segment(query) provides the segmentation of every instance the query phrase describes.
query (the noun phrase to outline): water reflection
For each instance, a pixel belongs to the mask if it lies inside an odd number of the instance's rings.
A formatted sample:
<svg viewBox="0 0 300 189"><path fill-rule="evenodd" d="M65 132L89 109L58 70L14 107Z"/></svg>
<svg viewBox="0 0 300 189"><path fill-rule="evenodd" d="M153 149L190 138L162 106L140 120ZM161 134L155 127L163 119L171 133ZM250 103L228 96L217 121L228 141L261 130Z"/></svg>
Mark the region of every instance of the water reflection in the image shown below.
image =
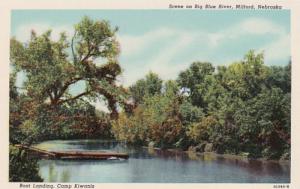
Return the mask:
<svg viewBox="0 0 300 189"><path fill-rule="evenodd" d="M133 182L148 183L150 182L197 183L286 183L290 182L290 163L285 163L227 158L210 153L202 154L197 154L190 152L160 150L134 147L112 141L86 140L74 140L70 141L48 141L37 145L37 147L50 150L86 150L91 151L95 150L125 152L131 156L128 160L110 160L94 161L86 160L82 161L58 160L42 160L39 162L40 168L40 173L46 182L96 182L117 183Z"/></svg>
<svg viewBox="0 0 300 189"><path fill-rule="evenodd" d="M54 163L52 162L50 162L48 168L49 166L49 173L48 171L49 177L49 182L54 182L58 180L57 177L57 171L55 170Z"/></svg>

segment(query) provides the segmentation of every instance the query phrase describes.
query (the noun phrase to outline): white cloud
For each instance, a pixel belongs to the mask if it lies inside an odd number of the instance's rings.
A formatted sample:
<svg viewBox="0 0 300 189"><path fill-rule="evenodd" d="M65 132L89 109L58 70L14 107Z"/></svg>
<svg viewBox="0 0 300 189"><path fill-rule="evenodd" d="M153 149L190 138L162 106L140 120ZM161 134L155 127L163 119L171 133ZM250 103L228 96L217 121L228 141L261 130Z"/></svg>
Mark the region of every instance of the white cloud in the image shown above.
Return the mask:
<svg viewBox="0 0 300 189"><path fill-rule="evenodd" d="M263 50L265 54L265 59L266 63L269 63L273 61L284 61L289 58L289 57L291 54L290 49L291 51L290 44L290 35L285 35L281 37L276 41L266 46L261 48L260 50Z"/></svg>
<svg viewBox="0 0 300 189"><path fill-rule="evenodd" d="M212 46L216 47L221 44L225 40L230 40L237 39L241 37L245 37L249 35L268 35L270 34L279 36L286 35L288 35L287 34L283 27L272 22L272 21L264 19L258 18L249 18L237 24L223 30L213 33L209 34L208 36L211 42Z"/></svg>
<svg viewBox="0 0 300 189"><path fill-rule="evenodd" d="M159 28L161 29L151 31L139 36L129 35L118 35L117 37L121 45L121 51L122 55L127 56L129 56L137 54L144 50L149 46L154 43L164 38L174 34L173 31L167 28Z"/></svg>
<svg viewBox="0 0 300 189"><path fill-rule="evenodd" d="M231 40L238 40L249 35L257 35L259 36L271 34L277 36L279 40L263 48L266 54L266 60L270 61L284 57L289 53L289 48L286 48L289 44L289 41L286 32L282 26L275 24L269 20L258 18L248 18L248 19L224 29L213 33L207 32L203 30L199 31L190 31L182 29L178 29L162 28L151 31L142 35L133 35L119 36L122 50L121 56L125 57L129 57L136 54L136 60L132 62L128 62L128 64L136 65L135 69L125 70L123 79L124 85L129 85L141 78L151 70L152 71L157 73L164 79L175 79L179 71L185 69L192 61L201 60L207 60L212 57L208 54L215 50L218 55L217 47ZM206 47L205 51L199 52L192 52L190 58L180 62L176 62L176 57L180 57L192 44L198 44ZM152 48L158 48L158 53L147 60L143 57L143 52ZM168 42L168 45L161 47L154 44L158 41L162 41L167 42L166 38L170 38L172 42ZM241 57L233 57L233 61ZM281 51L279 50L285 48L285 50ZM226 62L222 62L224 65ZM126 66L126 63L122 65Z"/></svg>
<svg viewBox="0 0 300 189"><path fill-rule="evenodd" d="M140 48L136 51L131 46L129 51L121 56L129 56L134 53L136 54L145 49L150 48L151 45L159 40L164 40L164 38L172 36L172 42L168 42L168 45L162 47L158 47L154 45L152 48L159 48L159 53L154 55L149 59L142 62L137 62L142 60L141 56L138 61L132 63L130 64L141 65L133 70L125 70L123 81L126 86L133 84L137 80L143 77L150 71L152 71L160 75L161 79L175 79L175 78L179 71L187 67L188 62L174 65L174 62L172 62L172 59L177 56L193 42L197 36L193 33L189 33L185 31L168 29L166 28L161 28L161 29L147 33L141 36L130 36L133 40L137 42L133 44L136 45ZM125 42L125 40L121 40L121 46L128 46L129 42ZM147 40L142 43L143 40ZM124 39L123 37L120 38Z"/></svg>
<svg viewBox="0 0 300 189"><path fill-rule="evenodd" d="M195 39L194 34L180 33L177 39L173 39L174 41L170 47L169 46L162 49L160 54L159 54L152 59L149 64L148 69L159 74L162 78L163 79L174 79L180 70L181 70L187 67L187 65L183 63L179 64L176 64L171 60L178 55L180 55L181 51L189 46Z"/></svg>
<svg viewBox="0 0 300 189"><path fill-rule="evenodd" d="M272 22L268 20L259 18L250 18L239 24L235 29L237 30L234 30L243 33L254 34L258 35L271 34L277 34L281 35L281 34L285 33L284 29L282 26L275 24Z"/></svg>

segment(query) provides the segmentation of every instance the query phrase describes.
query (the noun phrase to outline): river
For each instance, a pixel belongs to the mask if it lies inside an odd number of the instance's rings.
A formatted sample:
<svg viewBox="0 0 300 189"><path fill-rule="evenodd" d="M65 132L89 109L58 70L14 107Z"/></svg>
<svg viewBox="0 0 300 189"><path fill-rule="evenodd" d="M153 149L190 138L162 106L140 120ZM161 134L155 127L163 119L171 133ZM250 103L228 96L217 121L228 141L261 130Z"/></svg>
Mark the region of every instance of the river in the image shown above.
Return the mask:
<svg viewBox="0 0 300 189"><path fill-rule="evenodd" d="M35 146L42 149L57 151L76 150L87 151L109 151L124 152L129 154L129 160L40 160L39 163L39 173L45 182L65 182L108 183L290 183L290 162L281 163L269 161L247 160L241 160L218 157L210 154L201 155L197 155L193 153L175 152L132 147L114 141L96 140L53 140L51 141L45 141Z"/></svg>

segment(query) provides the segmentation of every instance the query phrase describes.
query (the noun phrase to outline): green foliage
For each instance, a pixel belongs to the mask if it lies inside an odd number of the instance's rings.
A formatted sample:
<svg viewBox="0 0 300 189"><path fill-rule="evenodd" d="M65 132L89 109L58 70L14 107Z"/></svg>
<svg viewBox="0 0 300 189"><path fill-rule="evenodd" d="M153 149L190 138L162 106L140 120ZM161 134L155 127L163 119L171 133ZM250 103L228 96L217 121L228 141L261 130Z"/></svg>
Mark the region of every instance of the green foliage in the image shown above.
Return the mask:
<svg viewBox="0 0 300 189"><path fill-rule="evenodd" d="M141 144L139 145L145 144L145 142L148 136L148 127L147 125L149 120L144 118L146 118L144 111L141 108L137 107L134 111L133 115L128 117L125 113L121 113L118 119L119 120L114 121L112 125L112 131L114 135L118 140L123 141L134 144Z"/></svg>
<svg viewBox="0 0 300 189"><path fill-rule="evenodd" d="M156 146L163 147L161 148L170 147L174 147L174 144L179 141L183 133L183 129L179 111L179 107L181 99L177 94L178 92L176 83L173 81L168 81L164 88L164 92L161 90L155 90L155 93L147 93L147 95L143 97L143 103L139 104L135 109L132 115L121 114L118 120L114 123L112 128L115 135L117 139L122 140L133 143L146 144L150 142L154 142ZM155 81L162 81L159 79L155 79ZM145 80L149 80L148 76ZM151 83L158 83L156 82L148 82ZM159 89L156 86L155 89Z"/></svg>
<svg viewBox="0 0 300 189"><path fill-rule="evenodd" d="M39 35L32 31L30 40L24 43L12 38L10 42L10 62L12 70L10 76L10 118L9 122L10 140L10 144L24 144L28 145L43 140L51 139L112 137L110 119L116 119L118 114L117 109L117 105L126 106L127 92L123 87L116 84L116 78L120 75L122 71L117 59L119 52L119 45L116 39L116 28L112 28L107 21L95 21L85 16L74 28L74 36L67 36L62 32L58 40L51 39L51 30ZM13 181L38 181L36 174L37 165L35 161L30 159L22 153L11 151L10 174ZM111 115L101 112L97 112L94 106L90 104L98 99L106 101ZM15 86L16 76L20 73L25 74L23 86L19 89ZM71 93L71 88L79 83L84 85L81 91ZM31 173L33 177L30 179Z"/></svg>
<svg viewBox="0 0 300 189"><path fill-rule="evenodd" d="M248 101L243 109L238 110L236 114L236 122L239 128L239 136L241 136L241 146L247 151L252 152L251 147L255 146L259 146L261 155L268 158L276 159L280 157L284 152L287 144L288 147L290 140L290 135L289 137L290 129L290 100L289 95L285 95L281 89L277 88L272 88L269 90L264 90L256 97ZM254 153L250 154L254 156Z"/></svg>
<svg viewBox="0 0 300 189"><path fill-rule="evenodd" d="M94 21L85 16L80 23L75 25L74 35L69 37L62 33L57 41L51 40L51 29L38 37L33 30L30 40L24 44L13 38L11 40L11 50L10 59L12 67L17 71L22 71L26 76L24 87L27 97L29 97L38 104L49 104L52 106L57 106L86 97L85 99L91 101L105 98L108 102L108 108L110 109L112 117L117 117L117 102L124 103L126 96L125 90L120 86L116 86L116 77L121 74L121 68L117 60L119 52L119 46L115 36L116 28L112 29L107 21ZM70 93L71 86L80 82L84 83L85 87L75 95Z"/></svg>
<svg viewBox="0 0 300 189"><path fill-rule="evenodd" d="M189 146L195 145L204 149L207 144L215 151L219 153L242 154L253 158L263 157L269 159L287 158L290 153L290 89L291 63L284 67L273 66L269 67L264 64L263 54L256 54L250 50L245 56L244 60L225 66L220 66L216 69L209 63L193 62L190 67L179 74L177 81L166 81L162 89L150 94L146 91L150 82L146 82L147 78L138 81L135 85L130 87L132 95L136 103L136 108L132 115L125 115L114 127L114 133L117 138L123 140L135 135L140 137L131 137L130 142L138 141L142 144L146 144L151 141L160 147L179 147L185 149ZM124 128L123 122L130 122L131 129L125 128L121 131L116 128ZM126 132L126 137L119 137ZM139 132L131 132L134 130Z"/></svg>
<svg viewBox="0 0 300 189"><path fill-rule="evenodd" d="M193 123L187 132L187 134L194 142L198 143L205 142L209 141L209 137L213 131L213 125L214 127L217 123L217 121L214 117L210 116L206 116L208 117L204 117L200 122Z"/></svg>
<svg viewBox="0 0 300 189"><path fill-rule="evenodd" d="M195 123L201 120L205 115L201 107L193 106L186 98L181 104L179 110L182 117L182 121L185 126L187 126L192 123Z"/></svg>
<svg viewBox="0 0 300 189"><path fill-rule="evenodd" d="M184 90L189 92L190 99L192 104L197 106L204 107L205 105L204 99L203 95L201 91L204 87L202 85L206 77L206 76L211 75L213 74L215 69L214 68L211 63L194 62L191 65L187 70L181 72L179 75L177 82L178 82L180 87Z"/></svg>
<svg viewBox="0 0 300 189"><path fill-rule="evenodd" d="M23 150L21 150L11 145L9 147L9 181L12 182L41 182L44 180L39 176L38 169L37 159L33 158L28 156L30 155Z"/></svg>
<svg viewBox="0 0 300 189"><path fill-rule="evenodd" d="M273 66L269 67L269 71L270 73L267 78L267 84L270 89L273 85L273 87L277 87L281 89L284 93L290 93L291 91L291 64L290 62L287 66L283 67L277 66Z"/></svg>
<svg viewBox="0 0 300 189"><path fill-rule="evenodd" d="M154 94L160 94L160 93L162 89L162 81L157 74L151 72L146 75L145 79L141 79L137 81L134 85L130 86L129 89L131 96L133 99L135 104L138 104L143 102L144 97L156 95Z"/></svg>
<svg viewBox="0 0 300 189"><path fill-rule="evenodd" d="M67 36L62 32L57 42L51 39L51 30L39 35L32 31L30 40L25 43L18 41L14 38L11 39L11 43L10 60L13 70L10 77L10 143L25 143L30 144L41 139L53 138L82 137L89 137L102 136L111 137L109 118L105 113L96 114L96 110L91 104L95 99L106 100L111 118L117 118L117 102L121 105L126 105L127 93L125 89L121 86L116 85L116 77L121 74L121 68L118 63L117 59L119 52L119 45L116 39L115 34L118 28L111 28L110 24L106 21L95 21L85 16L74 28L74 36ZM24 84L21 91L18 91L15 85L16 75L21 72L25 75ZM71 87L79 83L84 84L84 88L76 94L70 92Z"/></svg>
<svg viewBox="0 0 300 189"><path fill-rule="evenodd" d="M263 157L271 159L277 159L283 156L287 158L290 153L291 63L284 67L264 65L264 54L250 51L245 55L244 59L226 66L219 66L215 68L211 63L203 62L193 62L189 68L180 72L176 80L164 81L156 74L151 72L127 89L117 84L117 78L122 71L117 59L120 52L119 44L116 40L117 28L112 28L108 21L95 21L85 17L74 27L74 36L67 36L63 32L58 40L52 40L50 30L38 36L33 30L30 41L22 43L14 38L11 39L10 62L13 69L10 78L10 144L22 143L29 144L43 139L64 138L77 138L114 137L120 140L136 144L145 145L151 142L156 146L164 148L171 147L186 149L188 146L208 144L215 151L219 153L247 154L248 157ZM107 104L110 114L97 111L91 103L103 99ZM25 76L25 81L21 91L15 85L16 77L21 71ZM79 83L84 84L83 89L76 94L71 93L71 88Z"/></svg>
<svg viewBox="0 0 300 189"><path fill-rule="evenodd" d="M163 148L168 147L172 147L172 145L180 139L182 132L182 125L180 117L179 108L180 99L176 96L171 96L164 94L160 95L156 95L152 97L148 97L145 101L145 109L146 115L150 118L151 124L149 125L150 129L149 134L150 141L154 141L156 145Z"/></svg>
<svg viewBox="0 0 300 189"><path fill-rule="evenodd" d="M261 91L265 84L266 76L267 78L268 71L266 67L263 63L263 54L255 55L253 51L250 51L245 57L243 61L229 65L225 73L224 82L226 88L230 90L234 96L241 98L242 100L246 100L255 96Z"/></svg>

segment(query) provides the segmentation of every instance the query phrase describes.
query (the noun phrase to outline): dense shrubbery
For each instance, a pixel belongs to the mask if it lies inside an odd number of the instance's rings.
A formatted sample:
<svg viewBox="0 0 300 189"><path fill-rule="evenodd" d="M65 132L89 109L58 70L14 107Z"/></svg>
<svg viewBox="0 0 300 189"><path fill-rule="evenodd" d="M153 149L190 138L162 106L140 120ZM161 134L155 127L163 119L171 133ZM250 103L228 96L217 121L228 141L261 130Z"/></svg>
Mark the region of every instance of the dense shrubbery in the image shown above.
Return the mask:
<svg viewBox="0 0 300 189"><path fill-rule="evenodd" d="M103 138L112 138L110 116L106 113L96 110L94 106L84 101L77 101L69 104L53 107L46 104L41 104L33 105L35 101L32 101L25 96L16 94L10 101L10 142L13 144L23 143L29 145L35 142L50 139L61 139L84 138L96 138L100 136Z"/></svg>
<svg viewBox="0 0 300 189"><path fill-rule="evenodd" d="M12 182L41 182L44 180L39 176L38 171L37 159L31 157L30 158L27 152L23 150L21 150L10 145L9 150L9 181Z"/></svg>
<svg viewBox="0 0 300 189"><path fill-rule="evenodd" d="M157 93L150 96L146 96L142 99L142 103L137 105L137 106L132 114L121 113L120 118L114 122L112 128L115 135L117 139L124 140L128 142L139 144L145 144L151 141L161 147L170 147L179 141L180 137L184 134L181 120L179 110L180 101L174 93L168 88L166 88L166 92L162 94Z"/></svg>
<svg viewBox="0 0 300 189"><path fill-rule="evenodd" d="M185 149L190 146L197 146L197 151L204 151L206 146L209 151L215 151L219 153L245 154L249 157L264 157L270 159L277 159L281 157L289 158L290 148L290 87L291 63L284 67L264 65L263 55L250 51L243 61L234 63L228 66L220 66L216 69L209 63L194 62L188 69L180 73L177 80L164 83L152 72L144 78L129 88L136 107L132 114L122 113L120 117L113 125L113 131L117 139L133 143L146 144L152 142L158 147L175 147Z"/></svg>

